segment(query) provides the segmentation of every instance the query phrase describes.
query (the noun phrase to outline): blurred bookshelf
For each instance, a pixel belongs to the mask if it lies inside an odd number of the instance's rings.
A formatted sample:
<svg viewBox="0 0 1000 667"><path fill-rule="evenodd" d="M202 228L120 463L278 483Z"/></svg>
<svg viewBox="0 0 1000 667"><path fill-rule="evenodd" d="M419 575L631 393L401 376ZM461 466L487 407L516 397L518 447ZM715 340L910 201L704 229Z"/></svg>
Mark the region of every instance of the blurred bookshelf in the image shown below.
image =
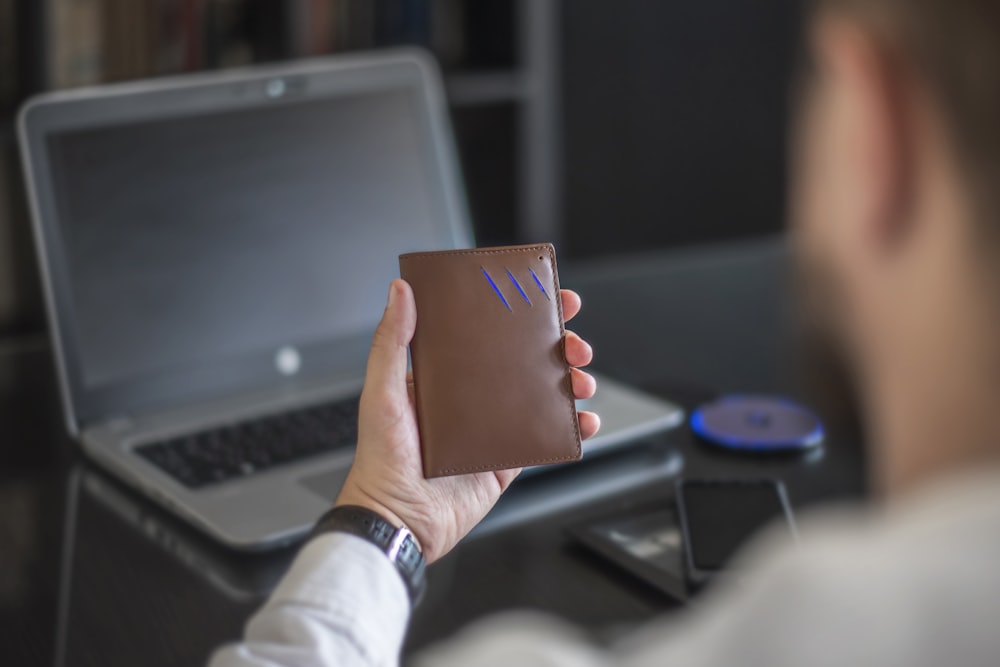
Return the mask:
<svg viewBox="0 0 1000 667"><path fill-rule="evenodd" d="M39 331L43 322L16 148L16 110L29 96L44 91L412 44L429 50L441 65L478 243L558 240L559 220L558 62L558 0L0 0L0 335Z"/></svg>

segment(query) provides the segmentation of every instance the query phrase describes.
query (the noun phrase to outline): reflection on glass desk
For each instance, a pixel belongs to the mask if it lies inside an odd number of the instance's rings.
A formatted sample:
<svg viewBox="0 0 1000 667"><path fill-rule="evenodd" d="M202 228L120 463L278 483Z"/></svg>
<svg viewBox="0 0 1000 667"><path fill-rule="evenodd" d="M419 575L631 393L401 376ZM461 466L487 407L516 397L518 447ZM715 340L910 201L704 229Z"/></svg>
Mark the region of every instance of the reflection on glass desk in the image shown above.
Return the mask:
<svg viewBox="0 0 1000 667"><path fill-rule="evenodd" d="M71 472L68 483L56 653L56 667L129 663L146 665L203 662L222 637L238 638L243 622L266 598L294 557L296 546L267 554L239 554L215 543L87 463L81 462ZM465 541L470 544L509 528L531 523L659 480L665 489L682 468L683 460L674 447L660 441L638 444L616 454L578 463L542 476L530 476L518 481L484 522ZM168 619L179 613L196 614L182 625L157 622L158 614ZM431 578L441 581L444 571L432 567ZM220 635L220 619L228 620L224 635Z"/></svg>
<svg viewBox="0 0 1000 667"><path fill-rule="evenodd" d="M577 527L570 532L585 545L611 562L676 600L683 602L689 598L684 569L682 537L673 503L650 510L640 511L633 509L623 515L604 519Z"/></svg>
<svg viewBox="0 0 1000 667"><path fill-rule="evenodd" d="M293 549L254 558L227 552L93 468L81 463L70 473L60 587L56 658L56 667L117 664L201 664L218 642L220 621L228 619L227 635L236 638L243 625L239 618L248 616L265 598L285 570L294 553ZM173 614L172 606L203 617L182 626L157 621L157 616Z"/></svg>

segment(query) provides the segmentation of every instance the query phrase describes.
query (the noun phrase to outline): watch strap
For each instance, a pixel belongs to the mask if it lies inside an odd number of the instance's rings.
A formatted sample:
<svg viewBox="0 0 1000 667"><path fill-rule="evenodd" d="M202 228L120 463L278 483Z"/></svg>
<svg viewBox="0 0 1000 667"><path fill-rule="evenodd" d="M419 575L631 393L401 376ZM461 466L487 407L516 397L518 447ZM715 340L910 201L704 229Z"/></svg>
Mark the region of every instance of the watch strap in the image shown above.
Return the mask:
<svg viewBox="0 0 1000 667"><path fill-rule="evenodd" d="M345 505L332 508L319 519L311 534L311 538L329 532L342 532L354 535L368 541L378 547L393 563L403 580L413 605L416 606L422 597L426 588L426 562L415 538L406 526L395 527L378 513L360 506Z"/></svg>

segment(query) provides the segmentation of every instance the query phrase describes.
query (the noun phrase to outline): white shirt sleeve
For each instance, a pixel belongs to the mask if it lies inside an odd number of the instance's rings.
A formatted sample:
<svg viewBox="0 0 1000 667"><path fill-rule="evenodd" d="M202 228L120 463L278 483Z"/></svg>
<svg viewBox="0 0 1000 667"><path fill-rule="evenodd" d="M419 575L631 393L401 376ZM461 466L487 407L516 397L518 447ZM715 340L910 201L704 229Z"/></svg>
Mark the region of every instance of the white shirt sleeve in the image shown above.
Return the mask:
<svg viewBox="0 0 1000 667"><path fill-rule="evenodd" d="M243 641L221 648L210 660L210 667L263 666L303 667L307 666L378 667L397 665L410 611L410 601L403 580L393 564L376 546L358 537L342 533L331 533L314 539L303 548L290 569L264 606L246 625Z"/></svg>

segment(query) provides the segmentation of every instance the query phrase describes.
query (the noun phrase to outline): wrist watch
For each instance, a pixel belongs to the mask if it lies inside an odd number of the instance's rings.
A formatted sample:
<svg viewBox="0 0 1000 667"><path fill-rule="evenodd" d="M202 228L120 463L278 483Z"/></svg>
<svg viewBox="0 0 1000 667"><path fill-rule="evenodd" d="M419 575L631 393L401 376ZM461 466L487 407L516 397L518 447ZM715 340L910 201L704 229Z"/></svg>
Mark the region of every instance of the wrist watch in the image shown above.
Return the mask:
<svg viewBox="0 0 1000 667"><path fill-rule="evenodd" d="M319 519L312 532L310 538L329 532L343 532L363 538L376 546L383 551L399 572L408 591L412 606L417 606L426 590L425 559L414 536L405 525L396 528L376 512L360 506L344 505L332 508Z"/></svg>

